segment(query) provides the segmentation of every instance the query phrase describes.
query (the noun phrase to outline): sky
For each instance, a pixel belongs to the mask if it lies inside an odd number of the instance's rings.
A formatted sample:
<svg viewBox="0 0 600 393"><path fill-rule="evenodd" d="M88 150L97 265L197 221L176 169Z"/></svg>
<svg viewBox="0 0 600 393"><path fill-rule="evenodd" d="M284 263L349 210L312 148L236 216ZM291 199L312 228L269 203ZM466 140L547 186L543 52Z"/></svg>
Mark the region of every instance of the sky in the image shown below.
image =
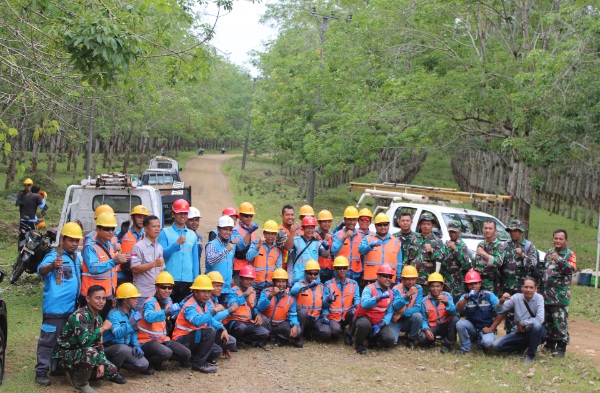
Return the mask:
<svg viewBox="0 0 600 393"><path fill-rule="evenodd" d="M253 4L243 0L235 1L233 9L230 13L225 14L223 10L216 26L216 35L210 43L218 49L220 54L224 56L228 56L231 61L236 64L241 65L248 69L253 76L258 76L258 71L249 64L250 57L248 55L248 51L262 49L261 42L276 37L276 32L268 27L259 23L259 19L266 9L265 1L260 4ZM208 21L215 18L217 9L216 7L209 7L207 10L208 15L206 19Z"/></svg>

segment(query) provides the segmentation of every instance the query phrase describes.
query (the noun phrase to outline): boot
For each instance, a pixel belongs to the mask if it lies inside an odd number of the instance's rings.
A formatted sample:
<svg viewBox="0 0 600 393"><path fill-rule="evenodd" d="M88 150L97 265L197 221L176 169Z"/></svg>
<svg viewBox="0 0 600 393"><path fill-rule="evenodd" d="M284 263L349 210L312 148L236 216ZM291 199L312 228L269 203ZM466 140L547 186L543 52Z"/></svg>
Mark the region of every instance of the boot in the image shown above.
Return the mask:
<svg viewBox="0 0 600 393"><path fill-rule="evenodd" d="M552 353L556 352L556 342L550 340L546 340L546 342L543 348L544 353L545 352Z"/></svg>
<svg viewBox="0 0 600 393"><path fill-rule="evenodd" d="M92 370L74 370L68 372L69 379L74 387L83 393L99 393L90 386L88 382L92 372Z"/></svg>
<svg viewBox="0 0 600 393"><path fill-rule="evenodd" d="M566 343L564 342L558 342L557 345L557 352L555 356L558 358L563 358L565 357L566 347Z"/></svg>
<svg viewBox="0 0 600 393"><path fill-rule="evenodd" d="M43 386L47 386L51 385L51 382L49 378L48 377L46 372L38 372L37 374L36 372L35 382Z"/></svg>

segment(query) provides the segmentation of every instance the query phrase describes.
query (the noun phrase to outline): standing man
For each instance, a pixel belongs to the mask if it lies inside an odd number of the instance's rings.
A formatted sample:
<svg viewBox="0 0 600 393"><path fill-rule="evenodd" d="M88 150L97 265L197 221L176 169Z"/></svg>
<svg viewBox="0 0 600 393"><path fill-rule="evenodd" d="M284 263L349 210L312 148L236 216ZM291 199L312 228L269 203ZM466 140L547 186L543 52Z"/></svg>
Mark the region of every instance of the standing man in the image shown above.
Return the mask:
<svg viewBox="0 0 600 393"><path fill-rule="evenodd" d="M37 350L37 363L35 367L36 376L35 380L39 385L48 386L52 383L47 375L50 365L53 351L58 338L69 317L75 310L79 293L81 273L81 262L75 253L83 236L81 228L75 222L68 222L61 228L62 242L62 249L59 256L57 250L53 250L44 257L37 270L44 282L44 293L42 307L43 318Z"/></svg>
<svg viewBox="0 0 600 393"><path fill-rule="evenodd" d="M355 280L360 283L362 282L363 264L358 248L362 240L364 235L358 231L356 227L359 214L357 209L353 206L348 206L345 210L343 220L345 227L334 234L331 252L335 257L340 256L345 256L348 260L350 264L350 268L348 273L348 277Z"/></svg>
<svg viewBox="0 0 600 393"><path fill-rule="evenodd" d="M190 209L189 203L183 199L178 199L173 204L172 210L173 224L169 227L163 228L157 240L163 248L163 256L165 260L165 269L174 277L175 283L171 297L174 302L179 303L189 294L191 285L194 279L200 272L200 266L198 256L198 250L197 237L195 233L187 228L185 224L187 220Z"/></svg>
<svg viewBox="0 0 600 393"><path fill-rule="evenodd" d="M317 218L318 225L317 232L319 239L323 242L327 242L330 250L333 242L333 235L330 231L332 225L333 217L332 213L327 210L323 210L318 213ZM319 256L318 260L320 267L320 281L324 283L333 278L333 260L332 256L324 257Z"/></svg>
<svg viewBox="0 0 600 393"><path fill-rule="evenodd" d="M497 293L499 280L499 270L502 266L505 253L503 243L496 239L497 228L496 227L496 222L492 220L484 221L483 230L485 240L478 244L475 258L474 269L481 275L483 284L483 289Z"/></svg>
<svg viewBox="0 0 600 393"><path fill-rule="evenodd" d="M306 264L309 260L317 260L319 256L326 257L330 255L329 244L318 240L315 236L315 230L317 223L316 219L311 216L307 216L302 219L302 235L295 236L294 241L294 246L290 253L287 267L288 275L291 276L290 285L300 281L304 278L304 272Z"/></svg>
<svg viewBox="0 0 600 393"><path fill-rule="evenodd" d="M544 325L548 336L546 342L546 348L553 353L556 345L556 356L560 358L565 357L566 347L569 343L568 320L568 307L570 304L570 285L572 275L576 268L576 254L567 247L568 239L567 232L562 229L556 229L553 234L553 239L554 247L547 252L544 262L544 268L542 276L542 287L541 292L545 300L545 321Z"/></svg>
<svg viewBox="0 0 600 393"><path fill-rule="evenodd" d="M417 283L418 273L415 267L411 265L407 265L402 269L401 278L401 283L397 284L393 289L394 295L394 300L393 305L394 313L392 317L390 326L394 333L395 339L395 344L397 344L399 336L402 331L407 333L406 345L410 350L415 349L422 323L421 305L423 300L423 288Z"/></svg>
<svg viewBox="0 0 600 393"><path fill-rule="evenodd" d="M28 225L30 229L35 229L35 224L39 221L37 217L37 210L38 208L42 209L41 213L42 217L45 213L45 210L47 210L46 201L40 193L40 188L35 185L31 187L31 192L25 196L24 195L23 204L20 211L21 211L20 221ZM19 244L25 237L25 233L19 232Z"/></svg>
<svg viewBox="0 0 600 393"><path fill-rule="evenodd" d="M264 225L263 230L263 236L259 239L254 241L248 251L246 257L250 264L254 267L255 275L253 286L259 296L261 291L266 288L272 286L272 277L275 270L282 267L282 253L275 243L278 230L278 226L276 222L272 220L268 220Z"/></svg>
<svg viewBox="0 0 600 393"><path fill-rule="evenodd" d="M437 262L442 262L444 255L444 245L441 239L437 238L433 232L434 220L432 213L423 213L420 218L417 225L420 229L422 233L416 233L413 237L410 245L408 249L408 254L405 258L405 264L409 264L414 266L418 269L419 277L416 282L422 286L427 285L428 277L435 272ZM429 289L424 287L424 293L428 293Z"/></svg>
<svg viewBox="0 0 600 393"><path fill-rule="evenodd" d="M408 249L412 241L414 234L411 229L413 221L412 217L410 213L405 211L400 214L397 221L400 231L393 235L401 240L402 248L402 252L405 263L408 256Z"/></svg>
<svg viewBox="0 0 600 393"><path fill-rule="evenodd" d="M234 251L240 239L232 237L233 229L233 220L228 216L223 216L218 219L217 228L218 236L207 244L206 249L206 273L213 271L218 271L222 276L225 282L223 286L223 290L219 298L219 303L224 304L228 304L228 297L231 292L231 287L234 285L233 280L233 275Z"/></svg>
<svg viewBox="0 0 600 393"><path fill-rule="evenodd" d="M431 346L435 345L436 336L441 336L443 340L440 352L443 354L449 353L451 347L456 341L456 325L459 319L456 313L456 309L451 294L443 291L444 281L441 274L434 272L428 277L429 290L430 292L424 299L421 306L422 321L422 332L420 338L420 343L427 343Z"/></svg>
<svg viewBox="0 0 600 393"><path fill-rule="evenodd" d="M233 230L232 238L240 239L236 245L236 249L234 257L233 276L234 283L236 281L242 267L248 265L248 262L246 254L251 245L256 239L256 234L254 233L260 226L253 221L255 213L255 207L249 202L243 202L239 208L239 212L240 216L239 223Z"/></svg>
<svg viewBox="0 0 600 393"><path fill-rule="evenodd" d="M200 210L194 207L190 207L190 211L188 215L188 218L186 222L186 226L196 234L198 247L198 264L201 265L202 254L203 248L203 237L198 231L200 224L201 215Z"/></svg>
<svg viewBox="0 0 600 393"><path fill-rule="evenodd" d="M21 190L17 195L15 205L19 207L20 218L22 215L22 211L25 198L28 195L32 193L31 189L34 184L31 178L26 178L23 183L24 187L24 190Z"/></svg>
<svg viewBox="0 0 600 393"><path fill-rule="evenodd" d="M385 213L379 213L375 218L375 222L376 234L366 234L360 243L359 250L364 259L364 273L363 278L365 282L372 283L377 279L377 269L383 264L388 264L392 269L394 277L394 283L400 281L402 266L402 256L401 243L396 237L392 237L389 233L390 220Z"/></svg>
<svg viewBox="0 0 600 393"><path fill-rule="evenodd" d="M463 276L470 270L472 266L468 247L461 237L461 222L453 220L447 224L450 240L446 242L444 250L444 257L442 262L441 273L445 280L448 290L453 296L453 301L458 301L458 299L464 292Z"/></svg>
<svg viewBox="0 0 600 393"><path fill-rule="evenodd" d="M131 221L126 221L122 223L120 231L116 235L118 241L121 245L121 252L127 256L127 263L121 264L117 267L118 281L118 285L125 282L133 282L133 277L130 264L131 260L132 250L136 243L144 236L143 227L144 218L149 215L148 209L143 205L137 205L130 212Z"/></svg>
<svg viewBox="0 0 600 393"><path fill-rule="evenodd" d="M368 208L364 208L359 211L359 213L358 224L359 228L358 230L365 236L369 234L375 234L369 228L369 227L372 222L373 218L373 214Z"/></svg>
<svg viewBox="0 0 600 393"><path fill-rule="evenodd" d="M288 204L283 206L281 215L282 223L279 228L277 239L277 244L283 250L282 259L283 269L287 269L287 263L289 251L294 247L294 242L295 234L301 227L301 222L295 223L295 212L293 206Z"/></svg>
<svg viewBox="0 0 600 393"><path fill-rule="evenodd" d="M164 267L163 249L157 239L161 231L161 225L158 217L151 215L145 217L143 221L144 234L144 238L135 244L131 252L131 268L133 275L133 283L140 292L142 296L138 300L138 311L140 310L147 299L153 297L156 291L155 286L157 276L163 271Z"/></svg>

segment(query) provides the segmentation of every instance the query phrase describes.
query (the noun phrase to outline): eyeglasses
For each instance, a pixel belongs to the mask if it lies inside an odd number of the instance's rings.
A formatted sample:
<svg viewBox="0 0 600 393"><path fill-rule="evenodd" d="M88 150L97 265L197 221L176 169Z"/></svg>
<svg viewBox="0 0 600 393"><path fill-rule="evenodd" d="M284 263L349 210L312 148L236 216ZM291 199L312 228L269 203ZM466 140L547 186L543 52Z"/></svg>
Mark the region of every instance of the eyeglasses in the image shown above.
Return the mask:
<svg viewBox="0 0 600 393"><path fill-rule="evenodd" d="M308 276L316 276L320 273L318 272L311 271L309 272L304 273Z"/></svg>
<svg viewBox="0 0 600 393"><path fill-rule="evenodd" d="M378 275L386 279L392 279L393 277L392 275L388 274L380 274Z"/></svg>
<svg viewBox="0 0 600 393"><path fill-rule="evenodd" d="M381 226L385 227L389 226L389 223L379 223L374 225L377 226L381 227Z"/></svg>
<svg viewBox="0 0 600 393"><path fill-rule="evenodd" d="M371 220L371 219L367 217L368 218L360 218L359 221L362 222L370 222Z"/></svg>
<svg viewBox="0 0 600 393"><path fill-rule="evenodd" d="M337 266L339 267L334 267L335 270L348 270L348 267L346 266Z"/></svg>
<svg viewBox="0 0 600 393"><path fill-rule="evenodd" d="M251 214L247 214L241 213L240 216L245 218L249 218L254 216Z"/></svg>
<svg viewBox="0 0 600 393"><path fill-rule="evenodd" d="M167 285L157 285L158 288L165 290L172 290L173 288L173 286Z"/></svg>
<svg viewBox="0 0 600 393"><path fill-rule="evenodd" d="M114 227L104 227L102 226L98 228L101 230L107 232L113 232L117 229Z"/></svg>

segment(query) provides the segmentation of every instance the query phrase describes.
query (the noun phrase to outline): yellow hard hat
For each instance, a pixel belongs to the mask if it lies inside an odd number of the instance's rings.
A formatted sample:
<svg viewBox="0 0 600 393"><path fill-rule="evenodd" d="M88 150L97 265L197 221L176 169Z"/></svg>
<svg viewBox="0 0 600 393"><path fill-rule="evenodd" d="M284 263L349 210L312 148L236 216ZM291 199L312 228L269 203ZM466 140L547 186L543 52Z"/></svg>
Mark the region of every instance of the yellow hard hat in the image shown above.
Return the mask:
<svg viewBox="0 0 600 393"><path fill-rule="evenodd" d="M68 222L62 227L61 232L62 235L67 236L74 239L81 239L83 238L82 231L81 227L76 223L74 222ZM39 224L38 227L39 229Z"/></svg>
<svg viewBox="0 0 600 393"><path fill-rule="evenodd" d="M444 279L443 277L440 273L434 272L430 274L428 278L428 283L435 282L439 282L444 283Z"/></svg>
<svg viewBox="0 0 600 393"><path fill-rule="evenodd" d="M114 211L112 207L108 205L105 204L103 205L98 206L94 212L94 220L96 220L100 214L105 213L103 212L108 212L114 215Z"/></svg>
<svg viewBox="0 0 600 393"><path fill-rule="evenodd" d="M220 272L216 271L212 271L206 274L211 279L212 283L219 283L224 284L225 282Z"/></svg>
<svg viewBox="0 0 600 393"><path fill-rule="evenodd" d="M279 229L279 228L278 224L274 221L273 220L269 220L264 223L263 230L267 232L272 232L277 233Z"/></svg>
<svg viewBox="0 0 600 393"><path fill-rule="evenodd" d="M375 217L374 224L385 223L390 223L390 220L388 216L384 213L378 213Z"/></svg>
<svg viewBox="0 0 600 393"><path fill-rule="evenodd" d="M33 179L28 178L24 180L23 184L26 185L32 185L34 184L32 180Z"/></svg>
<svg viewBox="0 0 600 393"><path fill-rule="evenodd" d="M214 288L212 284L212 280L206 275L200 275L195 278L195 279L190 289L195 290L213 290Z"/></svg>
<svg viewBox="0 0 600 393"><path fill-rule="evenodd" d="M174 285L174 281L173 277L169 272L165 271L161 271L156 278L155 283L156 284L169 284Z"/></svg>
<svg viewBox="0 0 600 393"><path fill-rule="evenodd" d="M318 221L333 220L333 216L331 212L327 210L323 210L318 213L317 218Z"/></svg>
<svg viewBox="0 0 600 393"><path fill-rule="evenodd" d="M244 202L240 205L239 209L239 213L241 214L245 214L254 215L255 213L255 209L252 203L248 202Z"/></svg>
<svg viewBox="0 0 600 393"><path fill-rule="evenodd" d="M359 211L359 217L368 217L373 218L373 215L371 211L367 208L364 208Z"/></svg>
<svg viewBox="0 0 600 393"><path fill-rule="evenodd" d="M138 291L136 287L131 283L123 283L117 288L116 293L116 299L121 299L134 298L141 297L141 295Z"/></svg>
<svg viewBox="0 0 600 393"><path fill-rule="evenodd" d="M345 209L344 214L344 218L351 218L349 219L357 218L355 219L359 218L359 213L356 207L352 206L349 206Z"/></svg>
<svg viewBox="0 0 600 393"><path fill-rule="evenodd" d="M314 209L309 205L304 205L300 208L299 213L300 214L298 215L303 216L309 215L314 216Z"/></svg>
<svg viewBox="0 0 600 393"><path fill-rule="evenodd" d="M283 279L287 280L288 279L288 275L287 271L281 268L279 268L274 271L272 279L274 280L277 279Z"/></svg>
<svg viewBox="0 0 600 393"><path fill-rule="evenodd" d="M149 214L148 209L143 205L137 205L131 210L130 215L139 215L148 216Z"/></svg>
<svg viewBox="0 0 600 393"><path fill-rule="evenodd" d="M41 230L44 229L45 229L46 225L45 221L39 221L37 224L37 229Z"/></svg>
<svg viewBox="0 0 600 393"><path fill-rule="evenodd" d="M99 214L96 220L96 226L113 227L117 228L117 222L114 215L108 212L102 212L104 213Z"/></svg>
<svg viewBox="0 0 600 393"><path fill-rule="evenodd" d="M346 256L340 255L335 258L333 263L333 267L347 267L349 266L349 262Z"/></svg>
<svg viewBox="0 0 600 393"><path fill-rule="evenodd" d="M406 265L402 270L402 272L401 277L406 278L418 278L418 272L416 268L414 266L410 265Z"/></svg>
<svg viewBox="0 0 600 393"><path fill-rule="evenodd" d="M318 271L320 270L320 266L318 262L312 259L310 260L308 260L305 266L305 271L315 270Z"/></svg>

